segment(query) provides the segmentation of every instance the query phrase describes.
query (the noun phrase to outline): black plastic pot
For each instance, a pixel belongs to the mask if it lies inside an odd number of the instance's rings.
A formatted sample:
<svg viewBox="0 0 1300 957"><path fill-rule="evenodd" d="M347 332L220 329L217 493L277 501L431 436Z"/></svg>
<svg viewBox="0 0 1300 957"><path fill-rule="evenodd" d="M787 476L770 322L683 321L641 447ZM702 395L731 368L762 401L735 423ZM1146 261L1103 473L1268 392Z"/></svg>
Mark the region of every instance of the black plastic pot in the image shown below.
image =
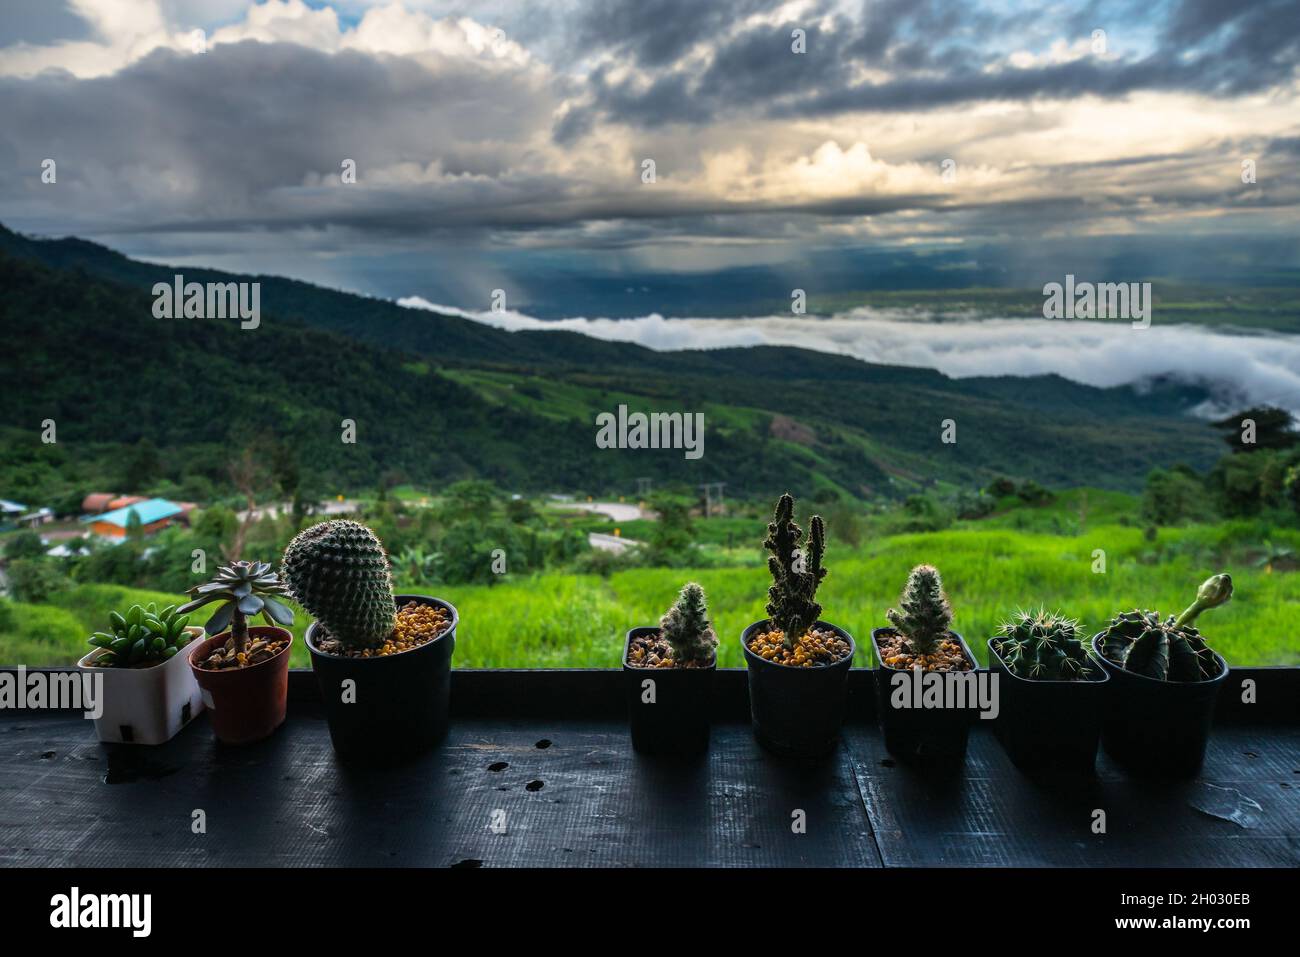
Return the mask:
<svg viewBox="0 0 1300 957"><path fill-rule="evenodd" d="M970 725L977 715L975 709L909 708L894 708L890 700L893 694L892 677L906 671L883 664L877 637L892 632L888 629L872 630L871 638L876 666L874 670L877 713L886 749L900 760L921 765L958 766L964 761ZM949 632L958 642L973 666L972 672L979 672L978 661L960 634Z"/></svg>
<svg viewBox="0 0 1300 957"><path fill-rule="evenodd" d="M716 670L716 661L707 668L665 669L631 667L626 657L634 638L658 634L659 627L637 627L628 631L622 663L633 747L642 753L666 756L692 756L707 750L710 736L713 676Z"/></svg>
<svg viewBox="0 0 1300 957"><path fill-rule="evenodd" d="M438 638L411 650L392 655L368 658L352 658L322 653L314 643L317 622L309 626L305 637L319 685L333 746L340 759L351 763L376 765L400 763L428 749L445 737L449 719L450 676L458 614L454 606L444 600L422 595L398 595L395 600L398 608L411 601L446 608L452 623ZM345 690L344 681L354 682Z"/></svg>
<svg viewBox="0 0 1300 957"><path fill-rule="evenodd" d="M823 621L816 621L814 628L832 631L850 645L850 653L832 665L805 668L782 665L762 658L750 651L748 641L758 629L771 627L768 620L752 623L741 635L742 650L747 664L752 724L756 738L763 747L783 756L808 758L822 756L835 747L844 718L847 678L856 648L853 637L841 628Z"/></svg>
<svg viewBox="0 0 1300 957"><path fill-rule="evenodd" d="M998 649L996 638L988 641L990 670L998 676L999 714L993 723L996 734L1013 763L1022 770L1059 772L1085 775L1093 773L1109 681L1107 674L1091 657L1085 675L1077 680L1032 680L1019 677L1008 669Z"/></svg>
<svg viewBox="0 0 1300 957"><path fill-rule="evenodd" d="M1208 681L1196 682L1161 681L1126 671L1108 660L1101 654L1101 633L1093 638L1093 649L1110 678L1107 708L1102 729L1102 743L1107 753L1129 773L1140 776L1193 777L1202 766L1218 697L1229 673L1227 662L1215 652L1214 658L1220 669L1218 676Z"/></svg>

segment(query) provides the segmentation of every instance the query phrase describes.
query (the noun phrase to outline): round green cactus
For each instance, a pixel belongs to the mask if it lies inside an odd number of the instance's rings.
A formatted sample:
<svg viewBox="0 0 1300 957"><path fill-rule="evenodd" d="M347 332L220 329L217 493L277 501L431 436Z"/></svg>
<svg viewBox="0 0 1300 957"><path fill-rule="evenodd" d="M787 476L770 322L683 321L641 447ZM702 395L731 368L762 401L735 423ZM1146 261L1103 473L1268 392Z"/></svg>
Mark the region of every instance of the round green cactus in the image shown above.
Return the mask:
<svg viewBox="0 0 1300 957"><path fill-rule="evenodd" d="M1020 678L1032 680L1061 681L1081 680L1089 671L1089 662L1081 637L1078 621L1040 609L1037 613L1021 612L1013 619L1002 624L996 642L996 648L1010 672Z"/></svg>
<svg viewBox="0 0 1300 957"><path fill-rule="evenodd" d="M352 521L331 520L306 528L290 542L283 556L282 576L293 597L317 619L333 638L350 647L368 647L378 645L393 634L396 616L389 561L380 541L368 527Z"/></svg>

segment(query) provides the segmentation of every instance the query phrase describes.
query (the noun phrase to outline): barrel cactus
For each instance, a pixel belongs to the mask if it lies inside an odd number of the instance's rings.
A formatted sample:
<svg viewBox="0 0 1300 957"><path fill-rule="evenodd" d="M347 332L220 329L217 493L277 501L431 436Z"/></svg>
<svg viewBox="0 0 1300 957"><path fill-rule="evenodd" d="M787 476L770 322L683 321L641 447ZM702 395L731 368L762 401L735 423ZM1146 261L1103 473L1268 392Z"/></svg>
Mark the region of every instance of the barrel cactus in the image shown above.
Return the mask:
<svg viewBox="0 0 1300 957"><path fill-rule="evenodd" d="M768 589L769 600L765 608L774 628L782 630L785 648L791 649L820 616L823 607L814 600L817 588L828 572L822 563L825 547L825 530L822 518L815 515L811 518L809 539L805 548L800 548L803 531L793 520L794 500L790 493L784 493L778 501L764 546L771 554L767 562L774 582Z"/></svg>
<svg viewBox="0 0 1300 957"><path fill-rule="evenodd" d="M1035 613L1022 611L1011 620L1003 623L995 640L995 648L1011 673L1022 679L1050 681L1070 681L1083 679L1089 670L1089 661L1080 633L1078 621L1041 609Z"/></svg>
<svg viewBox="0 0 1300 957"><path fill-rule="evenodd" d="M924 563L912 569L900 599L901 612L892 608L887 611L887 617L896 632L905 639L914 655L921 657L932 655L948 633L952 618L952 610L944 591L941 577L937 569Z"/></svg>
<svg viewBox="0 0 1300 957"><path fill-rule="evenodd" d="M292 596L318 620L331 637L348 647L361 648L377 646L393 634L396 621L396 610L388 558L380 541L367 526L348 520L332 520L316 524L299 533L286 548L282 564L282 574Z"/></svg>
<svg viewBox="0 0 1300 957"><path fill-rule="evenodd" d="M1130 672L1158 680L1193 682L1210 680L1218 676L1219 668L1214 655L1193 623L1202 612L1225 603L1232 597L1233 587L1230 575L1220 574L1212 577L1201 585L1195 601L1179 616L1162 621L1158 611L1135 611L1118 614L1101 634L1100 649L1106 659Z"/></svg>
<svg viewBox="0 0 1300 957"><path fill-rule="evenodd" d="M661 634L672 648L674 658L679 661L709 662L715 657L718 640L709 619L704 590L698 583L690 582L683 587L676 602L660 620Z"/></svg>

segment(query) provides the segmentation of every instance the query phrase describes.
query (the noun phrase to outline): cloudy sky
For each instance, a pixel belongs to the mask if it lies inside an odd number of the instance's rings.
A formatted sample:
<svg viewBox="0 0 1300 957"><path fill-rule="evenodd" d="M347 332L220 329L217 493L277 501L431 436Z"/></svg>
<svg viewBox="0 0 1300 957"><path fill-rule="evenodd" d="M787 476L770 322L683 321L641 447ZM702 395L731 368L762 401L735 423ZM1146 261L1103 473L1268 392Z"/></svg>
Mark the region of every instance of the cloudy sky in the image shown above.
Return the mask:
<svg viewBox="0 0 1300 957"><path fill-rule="evenodd" d="M709 0L386 1L340 0L0 0L0 222L31 234L84 236L145 258L293 275L394 297L421 293L474 309L519 273L697 272L810 257L809 251L901 246L947 249L1092 237L1229 237L1294 245L1300 189L1300 4L1290 0L1125 0L1085 3L970 2L966 0ZM57 162L57 183L41 182L44 159ZM1256 183L1242 183L1242 161L1254 161ZM342 182L343 161L355 161L356 183ZM644 161L654 160L655 182L643 182Z"/></svg>

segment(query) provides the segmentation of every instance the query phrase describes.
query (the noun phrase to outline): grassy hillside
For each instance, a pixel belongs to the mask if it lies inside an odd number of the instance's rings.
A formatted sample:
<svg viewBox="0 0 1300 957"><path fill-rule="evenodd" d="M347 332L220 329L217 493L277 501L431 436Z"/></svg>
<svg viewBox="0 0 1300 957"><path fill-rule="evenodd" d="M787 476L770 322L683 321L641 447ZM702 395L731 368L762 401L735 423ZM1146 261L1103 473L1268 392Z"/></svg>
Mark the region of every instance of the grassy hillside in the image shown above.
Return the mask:
<svg viewBox="0 0 1300 957"><path fill-rule="evenodd" d="M637 475L690 485L724 480L734 494L767 496L793 486L851 496L896 495L939 481L978 485L1002 473L1061 487L1086 481L1133 490L1153 466L1180 461L1206 468L1218 452L1215 438L1182 413L1196 397L1174 388L1136 397L1130 389L1094 389L1053 377L954 380L928 370L869 365L853 359L779 347L668 353L562 333L510 333L479 324L283 279L235 276L185 267L187 281L262 281L262 328L245 333L232 320L154 320L149 286L176 269L136 262L84 241L30 241L0 228L0 324L20 349L6 350L0 360L8 400L0 408L1 440L12 467L0 475L0 496L46 500L61 477L63 492L91 485L122 486L124 449L145 438L166 453L168 478L189 467L223 484L228 460L221 443L274 435L318 494L373 486L384 475L430 487L458 478L485 477L517 490L628 491ZM705 412L705 456L689 461L677 450L614 453L596 448L594 419L622 403L644 410ZM41 446L36 431L47 417L58 423L60 446ZM344 418L357 423L356 445L339 442ZM944 420L957 422L957 444L940 441Z"/></svg>
<svg viewBox="0 0 1300 957"><path fill-rule="evenodd" d="M1211 573L1226 569L1235 575L1236 595L1231 603L1206 615L1203 629L1216 649L1234 664L1300 666L1300 573L1258 566L1263 540L1300 551L1300 531L1282 531L1259 523L1235 522L1162 530L1153 543L1137 527L1086 522L1082 531L1048 532L1031 528L1077 521L1078 494L1047 508L1019 510L943 532L871 537L855 548L836 540L833 526L827 562L831 571L819 596L827 619L847 628L859 641L858 665L868 665L866 647L871 629L880 626L913 564L930 560L942 570L956 612L954 624L983 659L984 643L1001 618L1019 608L1043 604L1081 618L1091 634L1116 612L1138 606L1175 614L1189 603L1198 584ZM705 586L721 644L721 665L742 667L737 638L744 627L761 616L768 578L755 546L753 560L742 567L626 570L608 577L548 573L491 586L457 586L436 589L461 610L455 662L458 667L617 667L623 638L628 628L656 622L684 580L697 580ZM72 663L83 651L85 637L102 623L108 609L137 601L173 601L177 598L108 586L86 585L58 594L48 606L0 605L0 662L37 664ZM1106 495L1090 490L1094 516L1106 515ZM1106 551L1106 572L1093 573L1095 549ZM292 664L306 666L305 649L296 646ZM307 619L300 615L294 631L301 636Z"/></svg>

